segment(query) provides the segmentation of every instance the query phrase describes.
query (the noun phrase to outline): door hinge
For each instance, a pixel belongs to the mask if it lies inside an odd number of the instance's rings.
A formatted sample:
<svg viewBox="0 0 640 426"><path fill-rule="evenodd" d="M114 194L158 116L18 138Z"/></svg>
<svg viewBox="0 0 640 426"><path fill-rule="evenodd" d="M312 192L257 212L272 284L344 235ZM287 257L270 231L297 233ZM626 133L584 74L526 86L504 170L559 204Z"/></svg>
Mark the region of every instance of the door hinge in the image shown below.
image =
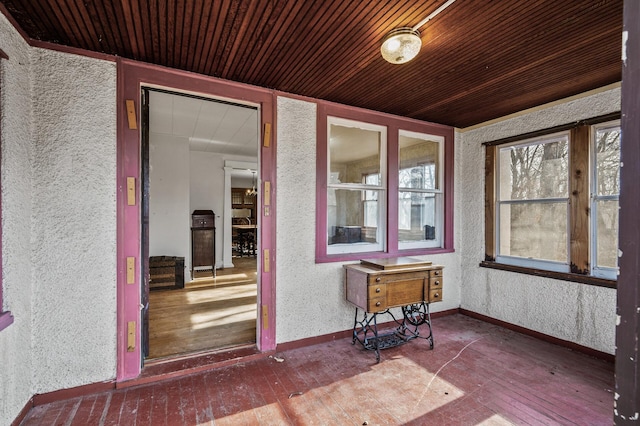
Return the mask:
<svg viewBox="0 0 640 426"><path fill-rule="evenodd" d="M264 129L263 146L267 148L270 147L271 129L271 123L264 123Z"/></svg>
<svg viewBox="0 0 640 426"><path fill-rule="evenodd" d="M136 343L136 321L129 321L127 325L128 325L127 341L127 352L131 352L135 351Z"/></svg>
<svg viewBox="0 0 640 426"><path fill-rule="evenodd" d="M126 280L127 284L133 284L135 281L135 257L127 257L126 262Z"/></svg>
<svg viewBox="0 0 640 426"><path fill-rule="evenodd" d="M263 200L264 206L270 206L271 188L270 181L264 181L264 185Z"/></svg>
<svg viewBox="0 0 640 426"><path fill-rule="evenodd" d="M263 263L262 268L264 273L270 272L270 256L269 249L265 249L263 252Z"/></svg>
<svg viewBox="0 0 640 426"><path fill-rule="evenodd" d="M124 102L126 102L126 106L128 123L129 129L137 129L137 120L134 100L128 99Z"/></svg>
<svg viewBox="0 0 640 426"><path fill-rule="evenodd" d="M262 305L262 328L266 330L267 329L269 328L269 322L268 309L268 305Z"/></svg>
<svg viewBox="0 0 640 426"><path fill-rule="evenodd" d="M136 178L134 177L127 177L127 205L132 206L136 204Z"/></svg>

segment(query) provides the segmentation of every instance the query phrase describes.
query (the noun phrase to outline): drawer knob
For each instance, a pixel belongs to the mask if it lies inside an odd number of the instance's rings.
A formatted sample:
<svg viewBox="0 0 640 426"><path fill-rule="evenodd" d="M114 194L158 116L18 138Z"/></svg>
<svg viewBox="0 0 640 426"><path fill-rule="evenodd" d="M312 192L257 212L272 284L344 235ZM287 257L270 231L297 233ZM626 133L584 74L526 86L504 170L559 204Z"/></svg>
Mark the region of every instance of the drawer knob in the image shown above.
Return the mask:
<svg viewBox="0 0 640 426"><path fill-rule="evenodd" d="M381 289L380 288L376 288L376 293L380 293L381 291Z"/></svg>
<svg viewBox="0 0 640 426"><path fill-rule="evenodd" d="M440 285L440 284L439 280L436 280L435 283L436 287L438 285Z"/></svg>
<svg viewBox="0 0 640 426"><path fill-rule="evenodd" d="M439 271L435 271L434 274L435 275L437 276L441 273Z"/></svg>
<svg viewBox="0 0 640 426"><path fill-rule="evenodd" d="M378 308L381 304L381 303L379 300L377 303L376 301L376 305Z"/></svg>
<svg viewBox="0 0 640 426"><path fill-rule="evenodd" d="M378 282L382 281L381 280L381 277L377 277L375 281Z"/></svg>
<svg viewBox="0 0 640 426"><path fill-rule="evenodd" d="M439 293L434 293L434 298L438 298L439 297Z"/></svg>

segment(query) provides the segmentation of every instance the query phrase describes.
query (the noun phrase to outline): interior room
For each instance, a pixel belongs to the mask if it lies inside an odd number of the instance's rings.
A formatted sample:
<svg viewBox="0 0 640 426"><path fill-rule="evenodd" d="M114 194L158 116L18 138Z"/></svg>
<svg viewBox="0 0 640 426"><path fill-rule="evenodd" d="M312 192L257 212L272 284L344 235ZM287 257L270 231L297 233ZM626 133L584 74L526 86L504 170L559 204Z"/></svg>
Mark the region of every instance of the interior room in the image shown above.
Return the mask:
<svg viewBox="0 0 640 426"><path fill-rule="evenodd" d="M145 354L146 361L187 354L255 343L257 308L256 238L257 222L256 209L257 191L258 113L253 106L155 89L145 89L145 96L148 100L148 168L148 181L143 186L148 193L148 232L143 231L143 235L148 235L149 300L147 333L148 349ZM231 223L231 240L224 230ZM231 204L225 202L227 193L231 194ZM236 168L247 163L252 169Z"/></svg>
<svg viewBox="0 0 640 426"><path fill-rule="evenodd" d="M640 142L640 3L632 0L543 2L468 0L277 2L220 2L0 0L0 424L636 424L640 410L637 345L640 322L638 227Z"/></svg>

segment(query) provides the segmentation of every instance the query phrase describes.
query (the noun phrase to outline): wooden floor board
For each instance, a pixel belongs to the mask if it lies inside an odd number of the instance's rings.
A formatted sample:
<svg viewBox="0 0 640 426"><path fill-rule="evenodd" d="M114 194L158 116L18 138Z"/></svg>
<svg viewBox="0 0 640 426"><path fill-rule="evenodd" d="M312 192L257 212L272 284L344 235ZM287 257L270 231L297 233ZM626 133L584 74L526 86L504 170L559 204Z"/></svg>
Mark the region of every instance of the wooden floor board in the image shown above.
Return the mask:
<svg viewBox="0 0 640 426"><path fill-rule="evenodd" d="M149 360L209 350L213 350L247 344L254 344L256 340L257 302L257 284L256 259L251 257L234 258L234 268L228 268L218 271L216 278L200 278L186 284L184 289L154 290L149 293Z"/></svg>
<svg viewBox="0 0 640 426"><path fill-rule="evenodd" d="M428 342L421 339L381 352L381 362L376 364L374 353L352 344L349 338L277 353L273 356L159 382L115 390L35 407L30 410L21 425L47 425L70 424L99 425L299 425L416 425L611 425L613 418L613 364L461 315L434 318L435 348L430 350Z"/></svg>
<svg viewBox="0 0 640 426"><path fill-rule="evenodd" d="M168 399L166 390L166 386L153 386L152 396L153 400L151 411L148 424L153 425L158 425L162 426L167 424L167 411Z"/></svg>

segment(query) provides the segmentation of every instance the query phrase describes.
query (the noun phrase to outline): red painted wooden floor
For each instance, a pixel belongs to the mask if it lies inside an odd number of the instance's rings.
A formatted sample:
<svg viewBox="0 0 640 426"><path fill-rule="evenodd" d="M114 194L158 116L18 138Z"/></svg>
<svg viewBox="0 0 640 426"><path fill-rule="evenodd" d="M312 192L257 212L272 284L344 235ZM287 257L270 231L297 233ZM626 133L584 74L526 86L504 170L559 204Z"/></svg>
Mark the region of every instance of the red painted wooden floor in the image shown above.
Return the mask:
<svg viewBox="0 0 640 426"><path fill-rule="evenodd" d="M453 315L434 319L435 348L431 351L426 340L415 340L402 346L382 351L382 361L376 365L374 353L352 345L349 339L277 353L284 361L267 358L157 383L117 390L34 407L21 425L364 425L406 425L544 424L612 425L614 374L613 364L461 315Z"/></svg>

